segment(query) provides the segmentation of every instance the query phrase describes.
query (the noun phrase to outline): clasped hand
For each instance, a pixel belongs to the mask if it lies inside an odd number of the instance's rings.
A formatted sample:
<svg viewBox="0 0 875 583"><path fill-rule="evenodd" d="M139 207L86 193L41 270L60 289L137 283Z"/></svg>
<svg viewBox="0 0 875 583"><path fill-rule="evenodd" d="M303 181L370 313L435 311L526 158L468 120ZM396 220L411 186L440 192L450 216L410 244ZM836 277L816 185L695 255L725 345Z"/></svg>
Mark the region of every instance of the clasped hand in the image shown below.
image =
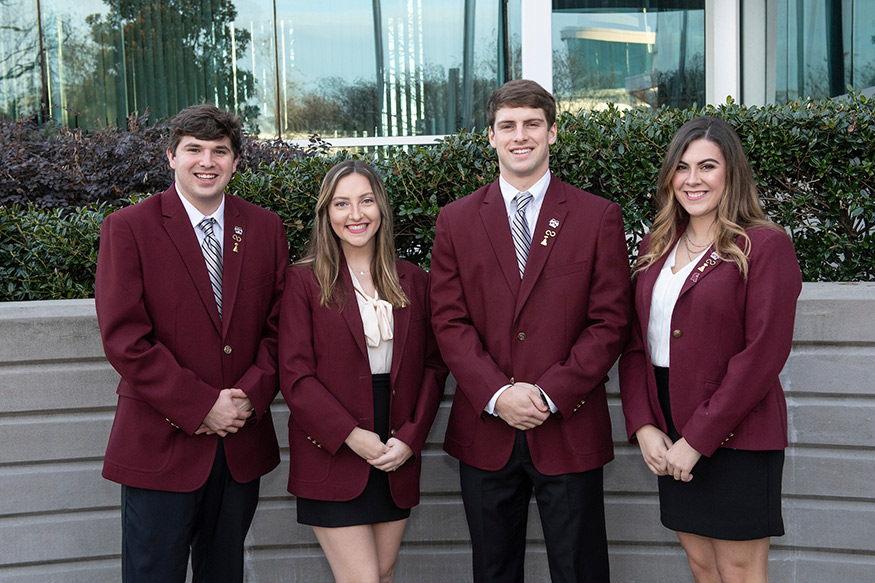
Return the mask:
<svg viewBox="0 0 875 583"><path fill-rule="evenodd" d="M531 383L517 382L502 392L496 401L495 406L495 413L510 426L522 430L528 430L541 425L550 415L550 410L544 402L539 389Z"/></svg>
<svg viewBox="0 0 875 583"><path fill-rule="evenodd" d="M378 434L356 426L344 442L358 455L374 467L382 471L395 471L405 463L413 454L411 448L403 442L393 437L389 438L386 443L382 442Z"/></svg>
<svg viewBox="0 0 875 583"><path fill-rule="evenodd" d="M671 439L663 432L653 425L647 424L637 430L636 435L644 460L651 472L658 476L668 475L686 483L693 479L692 470L702 455L688 444L684 437L672 444Z"/></svg>
<svg viewBox="0 0 875 583"><path fill-rule="evenodd" d="M195 434L218 435L222 437L235 433L245 425L246 421L252 414L252 405L245 392L238 388L231 388L220 391L219 396L199 428L196 430Z"/></svg>

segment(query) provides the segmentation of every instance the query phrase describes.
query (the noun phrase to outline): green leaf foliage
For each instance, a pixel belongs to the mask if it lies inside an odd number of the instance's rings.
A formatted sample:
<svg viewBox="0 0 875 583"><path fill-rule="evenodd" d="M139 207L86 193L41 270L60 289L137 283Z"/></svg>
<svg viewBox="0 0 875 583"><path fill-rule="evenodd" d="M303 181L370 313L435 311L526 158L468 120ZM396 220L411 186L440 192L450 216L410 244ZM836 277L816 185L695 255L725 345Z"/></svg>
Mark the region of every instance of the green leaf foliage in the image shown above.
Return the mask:
<svg viewBox="0 0 875 583"><path fill-rule="evenodd" d="M875 131L872 126L875 101L853 94L846 99L799 102L781 106L749 107L733 103L680 110L617 109L559 115L557 141L551 152L551 169L561 180L617 202L624 212L631 261L642 236L646 233L654 213L652 195L662 157L674 133L685 122L701 114L724 118L736 128L755 172L766 213L793 237L805 281L875 281ZM313 208L322 178L333 164L351 157L367 158L384 178L394 211L398 256L427 267L439 208L498 178L497 162L485 132L461 132L432 145L384 148L369 154L345 152L329 154L315 146L304 156L270 156L270 150L282 144L260 143L258 161L236 175L228 188L231 192L278 213L285 222L293 259L303 256L312 223ZM92 205L64 211L17 206L0 209L0 274L4 300L86 297L92 294L99 222L113 207Z"/></svg>

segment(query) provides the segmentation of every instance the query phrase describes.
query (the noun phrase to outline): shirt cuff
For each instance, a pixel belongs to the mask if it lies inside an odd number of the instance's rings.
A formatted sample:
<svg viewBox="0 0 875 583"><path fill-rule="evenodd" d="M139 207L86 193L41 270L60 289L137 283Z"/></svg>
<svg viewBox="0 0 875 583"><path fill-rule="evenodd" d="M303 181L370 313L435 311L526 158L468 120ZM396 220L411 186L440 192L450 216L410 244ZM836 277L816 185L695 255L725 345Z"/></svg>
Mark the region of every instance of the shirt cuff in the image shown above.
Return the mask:
<svg viewBox="0 0 875 583"><path fill-rule="evenodd" d="M555 404L545 392L541 387L536 384L534 386L538 389L544 402L548 407L551 413L554 414L558 412L558 408Z"/></svg>
<svg viewBox="0 0 875 583"><path fill-rule="evenodd" d="M511 384L507 384L499 389L492 397L484 409L485 412L496 417L498 413L495 413L495 406L497 401L501 394L512 386Z"/></svg>

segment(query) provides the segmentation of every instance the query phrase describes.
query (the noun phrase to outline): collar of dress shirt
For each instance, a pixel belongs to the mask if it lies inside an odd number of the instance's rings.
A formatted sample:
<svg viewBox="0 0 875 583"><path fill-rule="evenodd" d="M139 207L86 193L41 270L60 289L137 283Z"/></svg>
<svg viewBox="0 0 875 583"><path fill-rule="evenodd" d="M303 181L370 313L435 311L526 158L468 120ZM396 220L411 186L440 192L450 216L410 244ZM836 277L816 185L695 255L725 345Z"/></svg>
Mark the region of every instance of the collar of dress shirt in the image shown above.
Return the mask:
<svg viewBox="0 0 875 583"><path fill-rule="evenodd" d="M549 169L543 177L536 182L528 191L533 197L527 208L527 220L531 228L535 221L533 219L537 218L547 190L551 177ZM506 205L508 216L511 221L516 213L517 209L515 198L520 191L506 181L503 177L499 176L499 184L502 196Z"/></svg>
<svg viewBox="0 0 875 583"><path fill-rule="evenodd" d="M190 221L197 238L199 245L202 245L205 235L204 231L197 226L205 216L180 194L177 192ZM213 233L219 244L220 248L224 251L224 217L225 197L223 196L219 206L215 212L210 216L216 220L216 225L214 225Z"/></svg>

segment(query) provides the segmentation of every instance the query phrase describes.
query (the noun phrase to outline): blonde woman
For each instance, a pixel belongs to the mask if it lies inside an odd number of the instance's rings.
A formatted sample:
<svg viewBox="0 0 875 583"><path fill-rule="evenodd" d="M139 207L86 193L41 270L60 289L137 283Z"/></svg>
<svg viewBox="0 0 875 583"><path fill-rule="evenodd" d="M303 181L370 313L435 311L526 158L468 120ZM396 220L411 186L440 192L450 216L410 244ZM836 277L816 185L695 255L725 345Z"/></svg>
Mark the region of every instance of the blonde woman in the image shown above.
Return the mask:
<svg viewBox="0 0 875 583"><path fill-rule="evenodd" d="M391 582L409 509L418 503L421 451L439 405L447 373L436 346L430 326L426 272L408 262L396 260L393 235L392 212L384 186L372 167L363 161L349 160L336 165L326 174L316 205L308 256L288 269L280 319L279 351L282 393L291 411L289 423L290 464L289 491L297 497L298 522L312 526L337 582Z"/></svg>
<svg viewBox="0 0 875 583"><path fill-rule="evenodd" d="M646 465L658 478L662 524L676 532L697 583L767 583L770 537L784 535L781 511L781 477L787 437L787 412L779 375L790 352L796 303L801 287L801 274L791 241L781 228L765 220L752 172L736 132L726 121L704 116L686 123L672 140L659 173L657 199L659 210L649 234L643 239L634 272L636 314L630 342L620 362L620 386L629 439L639 444Z"/></svg>

